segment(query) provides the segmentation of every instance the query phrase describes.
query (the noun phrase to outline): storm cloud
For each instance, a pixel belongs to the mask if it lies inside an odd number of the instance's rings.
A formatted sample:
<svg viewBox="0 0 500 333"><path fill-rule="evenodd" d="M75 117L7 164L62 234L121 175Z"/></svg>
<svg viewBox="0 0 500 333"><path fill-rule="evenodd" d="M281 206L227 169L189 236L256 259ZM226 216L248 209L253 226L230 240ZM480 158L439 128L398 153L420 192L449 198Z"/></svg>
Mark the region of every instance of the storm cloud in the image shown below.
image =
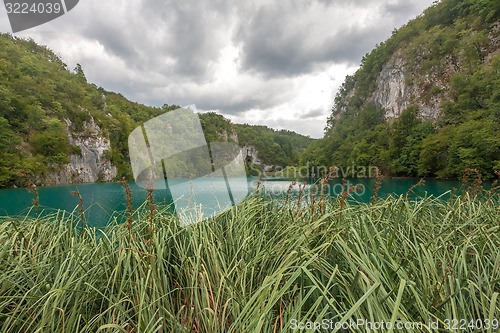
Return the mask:
<svg viewBox="0 0 500 333"><path fill-rule="evenodd" d="M340 0L285 1L255 0L239 3L227 0L147 1L86 0L81 2L69 13L51 22L16 34L21 37L32 37L39 43L47 45L63 58L71 69L80 62L89 81L106 89L121 93L131 100L158 107L165 103L184 105L196 104L203 111L214 110L236 121L290 129L314 137L321 137L335 92L347 75L353 73L358 66L362 56L388 37L394 29L420 14L433 0L402 0L382 1ZM1 9L0 31L9 33L7 14Z"/></svg>

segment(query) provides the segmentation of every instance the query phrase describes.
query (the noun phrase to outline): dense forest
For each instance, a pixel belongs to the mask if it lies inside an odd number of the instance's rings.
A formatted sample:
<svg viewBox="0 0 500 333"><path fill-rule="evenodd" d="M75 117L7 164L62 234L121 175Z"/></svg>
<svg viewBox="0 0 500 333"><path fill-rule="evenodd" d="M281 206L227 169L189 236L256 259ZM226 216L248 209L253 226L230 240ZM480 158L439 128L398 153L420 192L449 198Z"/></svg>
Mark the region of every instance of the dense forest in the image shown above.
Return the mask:
<svg viewBox="0 0 500 333"><path fill-rule="evenodd" d="M262 164L282 167L298 165L301 156L315 139L287 130L276 130L262 125L234 124L226 118L214 112L200 113L200 118L207 142L226 141L235 142L237 139L240 146L252 146L258 153L258 158Z"/></svg>
<svg viewBox="0 0 500 333"><path fill-rule="evenodd" d="M378 166L384 173L393 176L422 176L446 178L461 177L466 168L478 169L483 177L492 178L500 168L500 2L495 0L444 0L435 3L420 16L393 32L392 36L364 57L359 70L353 75L347 77L336 97L323 139L312 144L302 159L303 164L335 166L368 165ZM404 89L416 92L400 115L393 117L388 116L389 111L377 102L376 94L381 95L380 76L390 61L399 62L404 73ZM438 112L429 115L422 111L425 105L438 105Z"/></svg>
<svg viewBox="0 0 500 333"><path fill-rule="evenodd" d="M291 131L287 130L275 130L264 126L260 126L244 124L235 124L236 130L238 134L240 145L254 146L257 150L259 159L264 163L269 165L288 166L294 166L298 165L301 156L311 144L314 140Z"/></svg>
<svg viewBox="0 0 500 333"><path fill-rule="evenodd" d="M162 107L151 107L129 101L121 94L110 92L87 81L83 68L79 65L70 70L60 57L46 47L37 44L34 40L17 38L9 34L0 34L0 187L23 186L29 181L35 182L38 178L62 167L70 162L70 156L81 154L80 148L71 144L70 135L76 133L81 136L87 135L88 128L84 125L92 118L102 132L103 136L109 140L111 149L105 153L117 170L117 179L132 179L127 144L128 136L133 129L142 123L179 106L166 104ZM237 126L214 112L200 115L201 121L204 128L207 141L233 140L234 134L241 135L241 144L254 146L262 155L262 160L270 164L281 164L298 163L298 156L296 152L306 147L313 139L293 133L246 125Z"/></svg>
<svg viewBox="0 0 500 333"><path fill-rule="evenodd" d="M300 162L300 158L315 139L287 130L277 130L261 125L235 124L221 115L214 112L209 112L205 113L200 113L200 119L207 143L226 141L236 143L245 148L242 152L246 161L247 175L257 176L261 175L264 169L273 170L277 167L297 166ZM253 152L257 155L253 157Z"/></svg>

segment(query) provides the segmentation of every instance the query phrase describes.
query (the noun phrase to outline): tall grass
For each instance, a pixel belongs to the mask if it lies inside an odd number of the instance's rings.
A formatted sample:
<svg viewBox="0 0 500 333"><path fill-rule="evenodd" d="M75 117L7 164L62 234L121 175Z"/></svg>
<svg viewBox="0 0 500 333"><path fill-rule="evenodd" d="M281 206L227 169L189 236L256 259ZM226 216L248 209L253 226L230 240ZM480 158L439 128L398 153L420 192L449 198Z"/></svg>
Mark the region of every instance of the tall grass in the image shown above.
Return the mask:
<svg viewBox="0 0 500 333"><path fill-rule="evenodd" d="M404 197L383 199L370 204L331 203L322 211L294 205L277 205L270 200L254 197L216 218L184 228L179 227L176 218L166 209L157 208L154 214L145 206L134 212L128 223L113 226L101 234L87 227L80 231L79 216L61 212L47 217L22 221L6 219L0 223L0 327L2 332L290 332L298 322L333 320L329 323L363 319L373 322L439 322L442 330L445 320L500 319L500 213L497 198L477 199L464 195L445 202L434 197L412 202ZM438 331L426 326L420 329L396 330L401 332ZM365 326L350 331L369 332Z"/></svg>

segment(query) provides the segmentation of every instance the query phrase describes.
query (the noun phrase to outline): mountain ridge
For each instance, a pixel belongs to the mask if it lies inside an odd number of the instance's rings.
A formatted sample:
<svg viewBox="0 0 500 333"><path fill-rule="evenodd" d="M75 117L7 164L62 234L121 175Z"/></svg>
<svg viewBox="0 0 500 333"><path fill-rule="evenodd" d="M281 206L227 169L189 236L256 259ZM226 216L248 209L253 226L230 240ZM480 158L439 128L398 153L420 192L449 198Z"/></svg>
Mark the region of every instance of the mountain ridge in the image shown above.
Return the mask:
<svg viewBox="0 0 500 333"><path fill-rule="evenodd" d="M473 1L469 0L444 0L434 4L421 15L395 31L389 39L379 45L362 59L360 68L353 76L348 76L337 94L325 130L325 136L321 141L313 144L302 159L303 164L338 166L359 165L376 165L388 176L398 176L460 178L466 169L474 169L482 177L493 178L500 167L500 92L500 22L500 3L492 0Z"/></svg>
<svg viewBox="0 0 500 333"><path fill-rule="evenodd" d="M71 71L60 57L46 47L39 45L32 39L21 39L8 34L0 34L0 187L26 186L26 184L49 185L111 181L124 178L131 180L132 176L127 147L127 139L132 130L146 121L164 113L180 107L166 104L161 107L152 107L129 101L119 93L110 92L87 81L84 71L79 64ZM243 132L244 145L253 146L262 161L258 163L250 158L249 163L253 170L280 164L298 163L297 151L303 150L313 139L295 133L291 135L294 149L281 148L282 138L287 132L256 126L234 124L220 115L212 112L199 114L207 141L234 140L239 131ZM269 150L266 143L275 148L275 157Z"/></svg>

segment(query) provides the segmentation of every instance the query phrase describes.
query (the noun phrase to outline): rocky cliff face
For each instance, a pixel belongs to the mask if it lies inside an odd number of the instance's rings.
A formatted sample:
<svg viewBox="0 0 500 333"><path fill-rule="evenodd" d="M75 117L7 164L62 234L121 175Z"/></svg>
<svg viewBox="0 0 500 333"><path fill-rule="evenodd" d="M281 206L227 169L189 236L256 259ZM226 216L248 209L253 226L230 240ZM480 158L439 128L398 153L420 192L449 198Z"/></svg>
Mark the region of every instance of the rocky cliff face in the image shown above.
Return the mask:
<svg viewBox="0 0 500 333"><path fill-rule="evenodd" d="M246 146L241 147L241 151L247 163L250 163L260 165L261 163L260 159L258 157L258 152L255 148L255 147L248 145L244 145Z"/></svg>
<svg viewBox="0 0 500 333"><path fill-rule="evenodd" d="M447 54L443 60L443 69L439 71L423 71L418 64L408 64L404 54L404 50L400 49L392 55L390 59L384 64L376 80L376 89L371 95L369 99L385 110L386 119L398 117L404 109L411 105L417 106L422 119L435 119L439 116L441 108L443 102L450 99L450 78L457 73L463 71L464 64L460 60L460 56L456 58ZM498 23L488 32L487 41L478 52L483 53L484 63L500 52L500 23ZM352 92L347 96L352 96Z"/></svg>
<svg viewBox="0 0 500 333"><path fill-rule="evenodd" d="M414 75L400 53L396 53L383 67L377 78L376 83L377 88L370 99L385 110L385 118L389 119L398 117L404 109L411 105L417 106L423 119L436 119L439 114L443 98L447 98L440 92L445 91L450 91L446 80L434 78L431 74L421 78L421 85L417 85L409 82ZM427 99L421 98L431 86L437 93ZM453 67L449 66L449 74L454 72Z"/></svg>
<svg viewBox="0 0 500 333"><path fill-rule="evenodd" d="M246 145L240 148L242 155L247 163L253 165L255 165L259 167L264 171L266 172L271 171L275 168L275 165L271 165L265 164L260 160L258 156L259 152L258 151L254 146L250 145Z"/></svg>
<svg viewBox="0 0 500 333"><path fill-rule="evenodd" d="M258 156L259 152L254 146L250 145L245 145L240 147L240 151L246 163L256 165L261 168L265 171L270 171L275 167L272 165L267 165L263 163ZM228 133L225 129L217 134L218 138L221 142L230 142L238 144L238 134L235 132Z"/></svg>
<svg viewBox="0 0 500 333"><path fill-rule="evenodd" d="M386 117L391 118L396 117L408 106L409 100L409 90L405 83L405 74L406 70L404 64L403 59L396 57L386 64L384 66L376 81L377 86L378 88L373 95L372 98L375 103L386 110Z"/></svg>
<svg viewBox="0 0 500 333"><path fill-rule="evenodd" d="M238 143L238 137L237 133L233 131L234 132L229 133L225 130L221 130L223 131L217 133L218 140L219 140L222 142L229 142Z"/></svg>
<svg viewBox="0 0 500 333"><path fill-rule="evenodd" d="M75 183L94 183L100 181L112 181L117 175L117 168L111 162L105 153L111 149L109 138L105 137L100 128L91 116L90 121L84 122L82 133L75 133L71 132L71 120L65 119L68 129L68 139L70 144L80 149L80 154L74 154L70 156L70 163L62 167L56 172L50 173L44 181L45 185L57 185Z"/></svg>
<svg viewBox="0 0 500 333"><path fill-rule="evenodd" d="M395 30L387 40L379 44L361 59L360 67L353 75L347 76L335 97L332 112L327 121L325 136L317 146L312 145L301 159L314 165L362 166L376 165L382 173L391 176L461 178L466 170L476 170L480 177L494 179L499 167L500 146L497 138L500 131L499 79L500 63L500 9L498 0L442 0L436 2L421 15Z"/></svg>

